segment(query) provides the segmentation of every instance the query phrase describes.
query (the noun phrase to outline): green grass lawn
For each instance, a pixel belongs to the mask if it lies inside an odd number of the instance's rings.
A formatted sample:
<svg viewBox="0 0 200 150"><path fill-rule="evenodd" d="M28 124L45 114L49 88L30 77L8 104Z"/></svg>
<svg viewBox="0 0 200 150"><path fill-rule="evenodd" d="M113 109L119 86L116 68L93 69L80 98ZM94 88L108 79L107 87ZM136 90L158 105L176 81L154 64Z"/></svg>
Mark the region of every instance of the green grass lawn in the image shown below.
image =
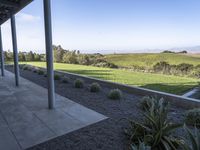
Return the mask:
<svg viewBox="0 0 200 150"><path fill-rule="evenodd" d="M116 69L101 68L97 67L69 64L58 63L54 63L54 69L78 74L84 75L92 77L110 81L126 84L130 85L134 85L151 89L166 92L180 95L194 87L198 85L199 80L191 78L173 76L156 74L146 73L136 72L124 70ZM47 63L43 62L21 62L21 64L28 64L40 67L45 67Z"/></svg>
<svg viewBox="0 0 200 150"><path fill-rule="evenodd" d="M196 99L200 99L200 87L197 92L192 95L191 97Z"/></svg>
<svg viewBox="0 0 200 150"><path fill-rule="evenodd" d="M107 60L119 66L124 67L128 67L137 66L144 67L148 69L153 67L157 62L164 61L168 62L170 64L178 64L185 63L192 64L195 66L199 64L200 60L200 55L182 54L167 54L161 53L149 54L142 53L144 54L114 54L106 55Z"/></svg>

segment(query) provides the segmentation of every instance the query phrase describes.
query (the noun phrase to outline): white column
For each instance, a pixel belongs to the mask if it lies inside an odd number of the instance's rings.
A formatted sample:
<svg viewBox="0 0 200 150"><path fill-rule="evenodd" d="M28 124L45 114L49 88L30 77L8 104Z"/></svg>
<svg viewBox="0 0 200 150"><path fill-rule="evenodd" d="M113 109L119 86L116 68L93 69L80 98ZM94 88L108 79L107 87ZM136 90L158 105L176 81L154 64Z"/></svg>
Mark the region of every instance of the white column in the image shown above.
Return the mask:
<svg viewBox="0 0 200 150"><path fill-rule="evenodd" d="M11 18L11 25L12 39L13 49L14 65L15 78L15 82L16 86L19 86L19 71L18 58L18 54L17 43L16 28L15 19L15 15L12 15Z"/></svg>
<svg viewBox="0 0 200 150"><path fill-rule="evenodd" d="M55 99L55 95L54 78L53 62L53 58L52 41L52 33L51 16L51 7L50 0L43 0L44 6L44 14L45 32L45 36L46 50L46 54L47 70L48 88L48 103L49 109L53 109L54 107Z"/></svg>
<svg viewBox="0 0 200 150"><path fill-rule="evenodd" d="M1 68L1 73L3 77L5 75L4 70L4 54L3 49L2 38L1 29L1 25L0 28L0 54Z"/></svg>

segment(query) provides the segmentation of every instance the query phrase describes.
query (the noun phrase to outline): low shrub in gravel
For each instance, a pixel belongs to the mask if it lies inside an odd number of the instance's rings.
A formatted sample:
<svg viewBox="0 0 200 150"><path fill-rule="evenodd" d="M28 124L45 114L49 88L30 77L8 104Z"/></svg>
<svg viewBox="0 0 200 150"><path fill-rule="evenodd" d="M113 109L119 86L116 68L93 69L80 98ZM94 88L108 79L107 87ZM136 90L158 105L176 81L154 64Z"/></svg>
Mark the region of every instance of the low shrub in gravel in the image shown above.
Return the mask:
<svg viewBox="0 0 200 150"><path fill-rule="evenodd" d="M38 71L38 75L44 75L44 71L40 70Z"/></svg>
<svg viewBox="0 0 200 150"><path fill-rule="evenodd" d="M108 98L111 99L116 100L120 100L122 98L122 94L121 90L117 89L114 89L110 91L108 95Z"/></svg>
<svg viewBox="0 0 200 150"><path fill-rule="evenodd" d="M200 128L200 109L198 108L194 109L193 109L186 112L185 119L185 123L188 125L196 126L196 127Z"/></svg>
<svg viewBox="0 0 200 150"><path fill-rule="evenodd" d="M101 88L101 87L97 82L96 84L95 82L91 84L90 87L90 92L99 92Z"/></svg>
<svg viewBox="0 0 200 150"><path fill-rule="evenodd" d="M37 70L33 70L34 73L37 73Z"/></svg>
<svg viewBox="0 0 200 150"><path fill-rule="evenodd" d="M26 65L19 65L19 68L22 69L24 69L22 68Z"/></svg>
<svg viewBox="0 0 200 150"><path fill-rule="evenodd" d="M69 78L65 76L64 76L62 80L63 83L69 83Z"/></svg>
<svg viewBox="0 0 200 150"><path fill-rule="evenodd" d="M60 75L56 74L54 76L54 80L60 80L61 79Z"/></svg>
<svg viewBox="0 0 200 150"><path fill-rule="evenodd" d="M76 88L83 88L84 87L84 83L83 80L79 79L76 79L74 82L75 89Z"/></svg>
<svg viewBox="0 0 200 150"><path fill-rule="evenodd" d="M47 74L44 74L44 77L47 77Z"/></svg>
<svg viewBox="0 0 200 150"><path fill-rule="evenodd" d="M23 69L24 70L28 70L28 66L24 66Z"/></svg>

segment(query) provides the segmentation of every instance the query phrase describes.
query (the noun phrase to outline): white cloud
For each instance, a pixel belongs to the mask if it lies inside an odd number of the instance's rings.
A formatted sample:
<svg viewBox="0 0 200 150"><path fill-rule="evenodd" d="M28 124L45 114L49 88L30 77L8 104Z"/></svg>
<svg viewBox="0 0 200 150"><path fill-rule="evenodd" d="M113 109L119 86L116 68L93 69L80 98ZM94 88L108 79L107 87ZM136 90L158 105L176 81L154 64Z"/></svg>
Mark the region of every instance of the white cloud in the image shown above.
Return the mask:
<svg viewBox="0 0 200 150"><path fill-rule="evenodd" d="M44 35L44 31L42 21L43 20L39 18L41 17L31 15L24 13L18 13L16 16L16 20L17 38L17 43L19 51L29 51L31 50L37 52L44 52L45 46ZM3 24L2 27L2 34L3 46L4 50L12 50L12 42L11 29L10 20L9 20Z"/></svg>
<svg viewBox="0 0 200 150"><path fill-rule="evenodd" d="M17 15L17 19L20 21L27 22L36 22L40 21L41 17L40 19L40 16L35 16L30 14L24 13L20 13Z"/></svg>

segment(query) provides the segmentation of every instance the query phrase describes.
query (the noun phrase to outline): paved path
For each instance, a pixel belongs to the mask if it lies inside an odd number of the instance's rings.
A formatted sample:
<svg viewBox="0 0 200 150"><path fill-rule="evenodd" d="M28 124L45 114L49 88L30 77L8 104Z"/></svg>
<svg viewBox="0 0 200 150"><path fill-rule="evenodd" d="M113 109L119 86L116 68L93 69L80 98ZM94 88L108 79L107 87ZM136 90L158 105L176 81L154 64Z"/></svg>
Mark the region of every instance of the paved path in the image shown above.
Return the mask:
<svg viewBox="0 0 200 150"><path fill-rule="evenodd" d="M19 150L24 149L51 139L68 133L86 126L103 120L108 118L94 111L72 101L64 97L60 96L56 94L56 110L48 110L47 90L46 89L31 82L25 79L21 78L20 83L20 87L15 87L14 82L14 75L6 70L6 77L0 77L0 150Z"/></svg>

